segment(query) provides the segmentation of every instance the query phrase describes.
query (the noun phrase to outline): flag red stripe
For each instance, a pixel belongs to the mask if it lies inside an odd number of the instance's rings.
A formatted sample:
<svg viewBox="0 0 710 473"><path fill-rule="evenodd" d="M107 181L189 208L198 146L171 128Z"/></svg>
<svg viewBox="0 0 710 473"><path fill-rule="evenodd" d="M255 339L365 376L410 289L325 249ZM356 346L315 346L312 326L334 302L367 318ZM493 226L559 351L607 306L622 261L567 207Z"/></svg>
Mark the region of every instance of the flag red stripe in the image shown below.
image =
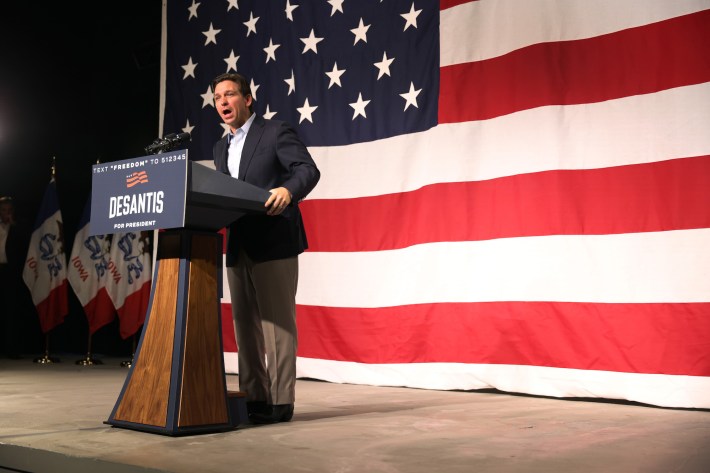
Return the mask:
<svg viewBox="0 0 710 473"><path fill-rule="evenodd" d="M223 346L223 351L230 352L236 352L237 348L234 327L231 304L220 303L221 315L221 322Z"/></svg>
<svg viewBox="0 0 710 473"><path fill-rule="evenodd" d="M148 308L151 289L151 281L147 281L137 290L126 296L124 303L117 311L120 321L120 336L124 339L136 334L145 321L147 306Z"/></svg>
<svg viewBox="0 0 710 473"><path fill-rule="evenodd" d="M471 3L474 1L478 1L476 0L440 0L440 10L444 10L461 4L467 3Z"/></svg>
<svg viewBox="0 0 710 473"><path fill-rule="evenodd" d="M710 303L608 304L557 302L491 302L487 303L442 303L366 309L305 306L298 306L299 357L377 364L386 363L430 363L434 362L529 365L591 370L700 376L710 376Z"/></svg>
<svg viewBox="0 0 710 473"><path fill-rule="evenodd" d="M39 317L41 329L43 333L47 333L57 326L61 324L68 313L68 283L65 278L61 283L51 290L48 296L36 305L36 307Z"/></svg>
<svg viewBox="0 0 710 473"><path fill-rule="evenodd" d="M87 317L89 328L89 332L92 334L102 327L108 324L115 318L116 314L113 304L105 288L100 288L95 297L90 300L84 307L84 311Z"/></svg>
<svg viewBox="0 0 710 473"><path fill-rule="evenodd" d="M541 106L590 103L710 81L710 65L706 48L698 46L707 43L710 26L710 9L656 23L583 40L535 44L492 59L443 67L440 78L439 123L450 123L487 119Z"/></svg>
<svg viewBox="0 0 710 473"><path fill-rule="evenodd" d="M306 200L300 204L307 227L309 250L318 252L369 251L395 249L423 243L447 241L472 241L498 238L560 234L614 234L689 229L710 227L710 155L642 164L584 170L556 170L511 176L484 181L435 184L411 192L350 199Z"/></svg>

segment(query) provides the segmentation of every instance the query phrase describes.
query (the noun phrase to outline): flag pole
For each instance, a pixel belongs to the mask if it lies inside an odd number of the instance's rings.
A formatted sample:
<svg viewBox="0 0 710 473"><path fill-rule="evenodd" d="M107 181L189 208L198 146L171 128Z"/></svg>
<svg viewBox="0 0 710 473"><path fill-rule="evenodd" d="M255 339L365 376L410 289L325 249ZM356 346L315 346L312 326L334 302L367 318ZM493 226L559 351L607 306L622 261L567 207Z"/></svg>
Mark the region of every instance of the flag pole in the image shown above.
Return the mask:
<svg viewBox="0 0 710 473"><path fill-rule="evenodd" d="M76 361L76 365L99 365L104 363L101 360L93 358L91 354L92 336L91 332L89 332L87 346L88 344L86 357L82 359Z"/></svg>
<svg viewBox="0 0 710 473"><path fill-rule="evenodd" d="M133 334L132 339L132 345L131 358L132 359L121 362L120 365L122 367L131 368L133 363L136 349L136 334Z"/></svg>
<svg viewBox="0 0 710 473"><path fill-rule="evenodd" d="M76 361L76 365L95 365L104 364L101 360L93 358L91 354L92 340L91 326L90 325L89 330L87 344L87 352L86 356L82 359ZM100 164L100 157L96 159L96 164Z"/></svg>
<svg viewBox="0 0 710 473"><path fill-rule="evenodd" d="M49 333L45 333L45 348L44 355L41 357L33 359L34 363L43 364L57 363L60 362L60 358L52 357L49 354Z"/></svg>
<svg viewBox="0 0 710 473"><path fill-rule="evenodd" d="M56 363L60 362L60 359L49 355L49 332L45 332L45 348L43 357L36 358L32 361L35 363L42 364L47 364ZM51 174L51 178L56 180L56 156L52 156Z"/></svg>

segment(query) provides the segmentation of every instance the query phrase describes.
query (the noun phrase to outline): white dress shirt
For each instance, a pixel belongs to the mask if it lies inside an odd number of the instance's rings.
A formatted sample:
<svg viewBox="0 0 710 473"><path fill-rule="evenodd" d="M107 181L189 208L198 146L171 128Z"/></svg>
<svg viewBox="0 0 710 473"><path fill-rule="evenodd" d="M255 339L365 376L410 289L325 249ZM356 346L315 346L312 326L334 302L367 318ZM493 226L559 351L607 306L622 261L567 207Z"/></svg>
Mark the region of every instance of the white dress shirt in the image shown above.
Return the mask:
<svg viewBox="0 0 710 473"><path fill-rule="evenodd" d="M238 179L240 161L244 144L245 138L256 115L252 114L248 120L244 124L241 128L237 129L234 133L230 133L228 140L229 140L228 155L228 169L231 176Z"/></svg>

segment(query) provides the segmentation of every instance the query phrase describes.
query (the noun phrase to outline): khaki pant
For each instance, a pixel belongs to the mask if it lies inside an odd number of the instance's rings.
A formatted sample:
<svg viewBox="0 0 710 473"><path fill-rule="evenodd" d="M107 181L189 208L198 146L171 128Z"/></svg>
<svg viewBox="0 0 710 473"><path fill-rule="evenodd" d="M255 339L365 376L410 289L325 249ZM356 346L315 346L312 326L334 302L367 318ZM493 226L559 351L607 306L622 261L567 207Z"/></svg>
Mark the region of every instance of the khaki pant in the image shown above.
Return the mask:
<svg viewBox="0 0 710 473"><path fill-rule="evenodd" d="M261 262L252 261L241 249L235 267L226 267L238 348L239 390L246 393L247 401L264 401L270 404L294 404L295 394L297 341L295 301L298 278L298 257Z"/></svg>

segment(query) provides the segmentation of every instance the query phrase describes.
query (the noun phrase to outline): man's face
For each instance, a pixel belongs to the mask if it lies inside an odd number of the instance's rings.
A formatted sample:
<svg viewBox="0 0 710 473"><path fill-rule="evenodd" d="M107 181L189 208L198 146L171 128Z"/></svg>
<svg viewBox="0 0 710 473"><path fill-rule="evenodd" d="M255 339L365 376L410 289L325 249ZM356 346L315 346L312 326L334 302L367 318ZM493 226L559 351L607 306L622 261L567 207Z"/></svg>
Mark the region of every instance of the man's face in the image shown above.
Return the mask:
<svg viewBox="0 0 710 473"><path fill-rule="evenodd" d="M252 95L244 96L241 92L238 85L234 82L230 80L224 80L216 85L214 93L215 106L221 118L233 131L239 128L248 120L251 115L249 107L252 103Z"/></svg>

